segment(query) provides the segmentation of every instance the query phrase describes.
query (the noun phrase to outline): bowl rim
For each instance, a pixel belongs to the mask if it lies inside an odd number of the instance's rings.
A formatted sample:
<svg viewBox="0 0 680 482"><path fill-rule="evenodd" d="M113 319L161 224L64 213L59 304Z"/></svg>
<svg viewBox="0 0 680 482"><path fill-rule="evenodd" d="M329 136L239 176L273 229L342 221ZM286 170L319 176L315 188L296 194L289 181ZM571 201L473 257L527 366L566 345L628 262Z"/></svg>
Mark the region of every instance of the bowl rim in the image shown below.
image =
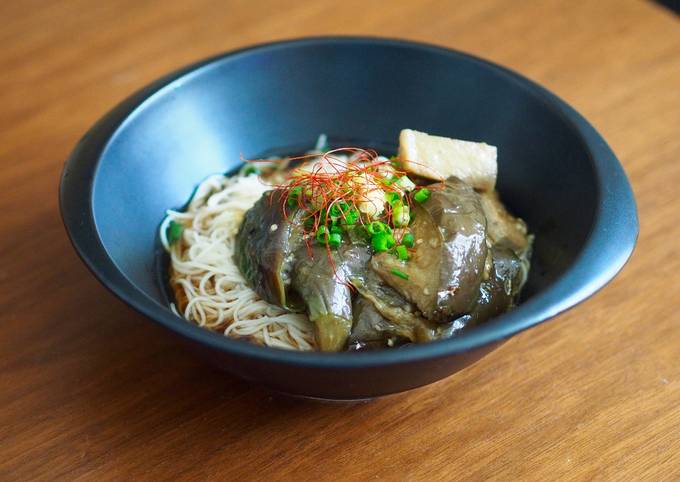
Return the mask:
<svg viewBox="0 0 680 482"><path fill-rule="evenodd" d="M60 212L68 235L79 257L103 285L132 308L179 335L201 345L241 357L300 366L327 368L362 368L407 363L451 356L503 340L551 318L585 300L605 285L621 270L632 254L639 232L637 209L632 190L621 165L611 149L590 123L564 101L536 83L509 69L466 53L432 44L392 38L360 36L322 36L299 38L263 43L218 54L191 64L166 75L135 92L99 119L80 140L65 163L61 178L59 193ZM575 261L549 286L514 309L456 337L411 347L405 350L383 350L367 352L339 353L304 352L260 346L209 331L183 319L136 288L118 268L106 251L97 231L93 208L93 187L100 159L113 137L146 103L211 68L249 54L315 45L375 45L414 50L445 56L451 61L472 62L491 70L528 91L564 120L581 141L589 155L597 186L597 206L591 231Z"/></svg>

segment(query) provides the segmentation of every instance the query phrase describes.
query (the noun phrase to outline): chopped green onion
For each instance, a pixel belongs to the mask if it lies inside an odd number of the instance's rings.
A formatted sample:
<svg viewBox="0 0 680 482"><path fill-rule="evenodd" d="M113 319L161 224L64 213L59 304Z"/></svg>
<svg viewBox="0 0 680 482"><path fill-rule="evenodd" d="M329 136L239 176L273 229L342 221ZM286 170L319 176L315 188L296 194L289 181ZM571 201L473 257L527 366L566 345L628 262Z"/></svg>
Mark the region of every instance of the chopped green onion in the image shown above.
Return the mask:
<svg viewBox="0 0 680 482"><path fill-rule="evenodd" d="M243 176L248 176L252 174L260 174L261 170L256 166L252 164L247 164L242 168L241 172Z"/></svg>
<svg viewBox="0 0 680 482"><path fill-rule="evenodd" d="M401 271L396 269L392 269L390 272L394 275L406 280L410 279L409 278L409 275Z"/></svg>
<svg viewBox="0 0 680 482"><path fill-rule="evenodd" d="M431 194L430 190L426 188L422 188L415 192L414 196L414 200L419 203L422 203L428 200Z"/></svg>
<svg viewBox="0 0 680 482"><path fill-rule="evenodd" d="M298 201L301 193L302 193L302 187L300 186L294 186L289 190L287 202L288 206L291 207L298 205Z"/></svg>
<svg viewBox="0 0 680 482"><path fill-rule="evenodd" d="M341 234L342 232L342 228L339 226L335 225L330 228L330 233L333 234Z"/></svg>
<svg viewBox="0 0 680 482"><path fill-rule="evenodd" d="M386 251L394 246L395 242L394 238L386 232L378 232L373 235L371 239L371 244L373 248L376 252L382 252Z"/></svg>
<svg viewBox="0 0 680 482"><path fill-rule="evenodd" d="M183 225L173 220L169 223L166 234L168 242L172 245L180 239L183 231Z"/></svg>
<svg viewBox="0 0 680 482"><path fill-rule="evenodd" d="M344 222L348 225L352 225L356 224L359 219L359 215L358 211L354 208L349 209L345 214L344 212Z"/></svg>
<svg viewBox="0 0 680 482"><path fill-rule="evenodd" d="M374 234L381 233L386 231L388 227L383 223L379 221L374 221L366 226L366 228L369 233L373 235Z"/></svg>
<svg viewBox="0 0 680 482"><path fill-rule="evenodd" d="M341 234L337 233L333 233L329 236L328 243L331 247L335 248L340 246L342 242L342 238Z"/></svg>
<svg viewBox="0 0 680 482"><path fill-rule="evenodd" d="M341 211L339 206L337 205L339 204L333 204L329 210L328 213L330 215L331 219L336 219L341 216Z"/></svg>
<svg viewBox="0 0 680 482"><path fill-rule="evenodd" d="M410 210L408 205L399 200L394 204L393 209L392 216L395 227L400 227L408 225L410 218Z"/></svg>
<svg viewBox="0 0 680 482"><path fill-rule="evenodd" d="M395 253L398 259L405 261L409 259L410 257L407 249L405 245L400 245L395 248Z"/></svg>
<svg viewBox="0 0 680 482"><path fill-rule="evenodd" d="M389 186L393 184L393 180L389 178L386 177L381 180L382 185Z"/></svg>
<svg viewBox="0 0 680 482"><path fill-rule="evenodd" d="M408 191L415 189L416 186L410 178L406 176L401 176L395 183L405 190Z"/></svg>
<svg viewBox="0 0 680 482"><path fill-rule="evenodd" d="M357 210L352 208L345 213L343 215L339 220L340 224L345 227L353 225L357 223L359 219L359 214Z"/></svg>
<svg viewBox="0 0 680 482"><path fill-rule="evenodd" d="M387 201L390 205L394 205L396 202L401 200L401 195L395 192L388 192L384 194Z"/></svg>
<svg viewBox="0 0 680 482"><path fill-rule="evenodd" d="M410 232L405 234L404 234L403 238L402 236L401 244L409 248L413 248L415 244L414 236Z"/></svg>
<svg viewBox="0 0 680 482"><path fill-rule="evenodd" d="M298 197L302 192L302 186L298 186L300 185L292 187L289 191L289 197Z"/></svg>
<svg viewBox="0 0 680 482"><path fill-rule="evenodd" d="M320 226L317 231L316 234L316 241L321 244L326 244L329 236L329 231L327 227L325 226Z"/></svg>

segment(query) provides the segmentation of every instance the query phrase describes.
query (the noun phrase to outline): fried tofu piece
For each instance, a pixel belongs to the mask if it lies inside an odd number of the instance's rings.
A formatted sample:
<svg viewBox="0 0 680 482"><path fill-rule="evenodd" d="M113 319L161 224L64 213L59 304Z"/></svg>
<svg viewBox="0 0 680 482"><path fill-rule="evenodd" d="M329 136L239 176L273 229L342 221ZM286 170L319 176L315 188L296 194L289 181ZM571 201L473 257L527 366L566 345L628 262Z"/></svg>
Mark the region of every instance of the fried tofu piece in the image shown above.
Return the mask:
<svg viewBox="0 0 680 482"><path fill-rule="evenodd" d="M483 143L479 143L431 135L409 129L405 129L400 132L399 143L399 155L403 169L412 174L435 180L442 180L454 175L479 191L493 191L495 186L497 174L497 147Z"/></svg>

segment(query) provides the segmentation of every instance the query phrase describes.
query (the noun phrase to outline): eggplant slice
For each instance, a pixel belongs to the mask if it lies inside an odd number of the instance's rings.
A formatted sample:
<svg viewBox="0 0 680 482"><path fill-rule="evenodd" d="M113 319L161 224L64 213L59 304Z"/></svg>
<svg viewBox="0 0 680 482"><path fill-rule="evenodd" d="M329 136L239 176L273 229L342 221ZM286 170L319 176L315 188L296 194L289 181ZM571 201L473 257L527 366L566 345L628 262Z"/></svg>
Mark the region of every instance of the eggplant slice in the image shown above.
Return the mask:
<svg viewBox="0 0 680 482"><path fill-rule="evenodd" d="M285 200L283 190L269 191L247 212L236 236L235 260L248 284L265 300L293 311L306 311L314 324L318 348L323 351L378 348L416 342L426 342L450 337L462 329L478 324L511 308L526 278L532 241L523 221L510 215L494 193L479 194L457 178L451 177L444 182L432 185L430 198L422 204L414 204L410 230L417 241L411 259L406 262L387 252L373 255L365 240L353 229L339 248L331 250L314 242L309 247L304 244L302 224L303 212L296 210L284 217L281 207Z"/></svg>
<svg viewBox="0 0 680 482"><path fill-rule="evenodd" d="M450 319L470 312L477 300L487 255L486 232L486 219L480 203L479 195L469 186L452 176L443 183L431 185L431 197L425 202L414 207L415 218L411 226L417 245L411 259L406 263L387 253L381 253L373 257L371 264L373 269L392 287L408 300L415 303L425 318L438 322L448 322ZM398 276L395 272L405 273L409 279Z"/></svg>
<svg viewBox="0 0 680 482"><path fill-rule="evenodd" d="M481 283L479 294L476 305L470 313L459 318L457 322L467 327L472 327L501 314L512 308L524 282L523 275L523 261L509 248L501 245L490 248L492 263L487 279Z"/></svg>
<svg viewBox="0 0 680 482"><path fill-rule="evenodd" d="M303 311L305 306L289 294L289 288L295 254L302 242L302 233L301 218L303 214L300 210L289 214L289 219L284 218L282 207L284 191L280 190L267 191L246 213L236 237L236 241L234 258L248 285L267 301L293 311Z"/></svg>
<svg viewBox="0 0 680 482"><path fill-rule="evenodd" d="M315 244L309 253L305 247L300 248L295 265L292 286L305 303L310 320L314 323L317 344L321 351L341 351L345 346L353 325L352 292L348 279L366 270L370 254L367 245L344 243L338 250L327 250L325 246Z"/></svg>
<svg viewBox="0 0 680 482"><path fill-rule="evenodd" d="M355 322L350 338L350 343L358 343L375 342L380 339L385 347L389 339L395 340L399 339L414 342L427 342L449 337L451 333L448 324L436 324L424 318L415 305L403 298L396 290L385 284L379 276L371 270L367 270L360 276L354 276L349 280L359 293L358 300L364 300L360 303L355 302L355 308L359 307L362 311L353 313ZM372 306L372 310L366 307L366 301ZM368 313L362 317L364 310Z"/></svg>

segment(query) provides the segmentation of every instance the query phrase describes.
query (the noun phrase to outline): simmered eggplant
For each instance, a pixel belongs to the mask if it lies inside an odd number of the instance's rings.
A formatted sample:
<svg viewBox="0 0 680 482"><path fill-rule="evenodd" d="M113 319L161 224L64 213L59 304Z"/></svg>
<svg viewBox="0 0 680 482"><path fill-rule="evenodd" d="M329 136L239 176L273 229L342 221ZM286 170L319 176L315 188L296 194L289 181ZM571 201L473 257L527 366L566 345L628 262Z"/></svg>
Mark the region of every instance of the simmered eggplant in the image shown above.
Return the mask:
<svg viewBox="0 0 680 482"><path fill-rule="evenodd" d="M314 323L317 343L322 351L339 351L344 347L351 331L353 322L352 305L352 293L348 279L365 271L370 255L368 246L359 244L346 244L338 250L328 251L322 246L316 244L309 254L304 246L298 255L294 270L292 286L305 303L310 320Z"/></svg>
<svg viewBox="0 0 680 482"><path fill-rule="evenodd" d="M349 280L359 293L359 296L373 305L375 309L385 320L378 325L374 324L371 330L381 333L381 336L398 336L406 338L412 341L416 341L427 336L425 328L425 321L417 310L415 306L407 301L393 289L388 286L374 273L368 270L361 276L354 276ZM367 332L364 326L361 331Z"/></svg>
<svg viewBox="0 0 680 482"><path fill-rule="evenodd" d="M415 219L411 228L417 244L412 258L406 262L386 253L381 253L373 257L371 264L373 269L391 286L411 302L415 303L426 318L440 322L447 322L453 317L468 313L475 304L482 279L487 252L486 237L486 221L478 195L472 188L455 177L451 177L443 183L432 185L430 198L424 203L414 206Z"/></svg>
<svg viewBox="0 0 680 482"><path fill-rule="evenodd" d="M368 149L352 148L337 149L308 161L304 167L290 170L287 175L279 173L280 187L265 193L246 214L235 239L235 260L247 282L263 299L293 311L305 311L315 330L316 348L323 351L381 348L442 339L511 309L527 276L532 240L523 221L509 214L494 191L496 171L495 147L417 134L403 137L399 159L387 159ZM455 176L428 186L423 178L409 178L409 173L419 174L419 161ZM297 331L277 340L277 346L299 343ZM277 325L264 338L285 332ZM308 344L311 333L306 325L302 329ZM440 174L429 179L444 179Z"/></svg>
<svg viewBox="0 0 680 482"><path fill-rule="evenodd" d="M372 315L364 319L362 325L354 312L355 325L352 331L351 341L372 341L380 337L385 341L390 338L399 338L406 339L412 342L426 342L448 337L451 333L449 324L434 323L424 318L415 305L406 300L392 288L384 283L372 270L367 270L362 277L355 276L349 280L359 293L359 297L369 302L381 318ZM367 333L372 333L368 337Z"/></svg>
<svg viewBox="0 0 680 482"><path fill-rule="evenodd" d="M354 322L349 339L349 350L357 350L374 349L394 345L399 336L396 332L396 327L379 312L372 303L362 296L358 296L354 298L353 307L353 314ZM405 341L411 341L411 338L404 338Z"/></svg>
<svg viewBox="0 0 680 482"><path fill-rule="evenodd" d="M505 312L513 306L515 298L519 292L523 283L522 276L522 262L511 249L503 246L495 246L491 248L492 264L488 279L481 283L479 295L476 305L470 314L466 324L472 326Z"/></svg>
<svg viewBox="0 0 680 482"><path fill-rule="evenodd" d="M235 261L248 284L266 301L296 311L304 310L304 306L289 296L288 290L295 253L302 243L302 230L300 226L300 211L291 213L288 220L284 218L281 205L286 195L280 190L273 190L265 193L245 215L236 237Z"/></svg>

